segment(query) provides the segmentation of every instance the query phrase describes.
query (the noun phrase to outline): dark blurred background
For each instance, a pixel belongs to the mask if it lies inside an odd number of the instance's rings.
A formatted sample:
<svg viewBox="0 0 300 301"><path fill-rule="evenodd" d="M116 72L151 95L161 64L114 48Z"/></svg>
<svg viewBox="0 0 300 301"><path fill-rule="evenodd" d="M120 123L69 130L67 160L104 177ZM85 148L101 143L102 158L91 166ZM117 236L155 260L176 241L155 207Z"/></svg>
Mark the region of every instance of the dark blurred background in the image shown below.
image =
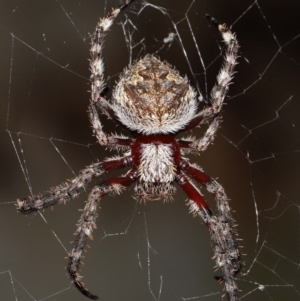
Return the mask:
<svg viewBox="0 0 300 301"><path fill-rule="evenodd" d="M214 143L200 156L188 156L223 185L231 201L240 236L243 240L245 268L237 280L242 301L300 300L299 249L300 245L299 212L299 176L300 130L299 111L300 45L299 1L196 0L178 1L136 0L117 20L107 36L104 49L105 73L110 88L109 97L115 83L125 66L147 53L155 53L162 59L167 61L189 77L192 85L207 99L221 65L223 44L217 31L203 16L208 13L231 26L240 41L241 51L236 74L223 110L223 122ZM24 217L17 213L13 204L16 199L42 192L74 176L87 165L117 153L109 152L98 146L92 132L86 112L89 100L89 38L99 18L118 5L120 1L80 0L39 1L35 0L0 0L1 113L0 118L1 153L0 186L0 280L1 300L87 300L70 285L65 269L67 252L71 250L74 230L88 192L96 181L77 199L39 214ZM133 192L133 188L120 196L103 198L94 239L90 244L82 272L87 287L104 301L135 300L175 301L180 300L221 300L222 286L214 280L212 253L207 229L198 218L193 218L185 204L186 196L179 189L172 203L150 202L145 205L137 203L131 196ZM106 132L128 134L101 115ZM192 131L200 138L206 127ZM214 209L214 200L203 191L205 196Z"/></svg>

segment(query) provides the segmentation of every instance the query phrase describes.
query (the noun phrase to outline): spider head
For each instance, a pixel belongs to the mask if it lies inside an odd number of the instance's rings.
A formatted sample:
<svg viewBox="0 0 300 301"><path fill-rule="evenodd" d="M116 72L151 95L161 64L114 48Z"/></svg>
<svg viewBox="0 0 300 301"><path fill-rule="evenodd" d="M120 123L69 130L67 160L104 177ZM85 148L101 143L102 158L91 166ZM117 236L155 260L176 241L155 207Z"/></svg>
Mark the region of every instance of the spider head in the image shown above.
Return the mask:
<svg viewBox="0 0 300 301"><path fill-rule="evenodd" d="M162 62L152 55L149 54L127 69L121 77L114 91L113 97L114 101L113 105L115 113L121 122L130 129L144 134L171 133L175 133L184 127L195 115L197 108L196 94L192 87L190 86L186 77L181 77L178 71L172 68L167 64Z"/></svg>

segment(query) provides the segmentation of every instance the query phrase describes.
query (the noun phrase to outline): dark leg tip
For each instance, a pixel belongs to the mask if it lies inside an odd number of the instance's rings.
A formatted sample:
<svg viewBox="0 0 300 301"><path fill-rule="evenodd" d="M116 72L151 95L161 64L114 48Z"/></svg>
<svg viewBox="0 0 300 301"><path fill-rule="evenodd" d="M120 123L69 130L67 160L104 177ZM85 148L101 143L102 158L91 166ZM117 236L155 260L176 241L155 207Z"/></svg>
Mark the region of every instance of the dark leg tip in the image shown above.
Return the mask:
<svg viewBox="0 0 300 301"><path fill-rule="evenodd" d="M219 276L214 276L214 279L218 281L223 281L223 277Z"/></svg>
<svg viewBox="0 0 300 301"><path fill-rule="evenodd" d="M120 11L124 10L128 5L134 1L135 0L128 0L119 7Z"/></svg>
<svg viewBox="0 0 300 301"><path fill-rule="evenodd" d="M217 26L221 23L219 21L214 18L210 15L209 14L205 14L205 18L206 18L216 26Z"/></svg>
<svg viewBox="0 0 300 301"><path fill-rule="evenodd" d="M109 92L110 88L107 86L105 86L105 87L101 93L100 94L101 97L103 97Z"/></svg>
<svg viewBox="0 0 300 301"><path fill-rule="evenodd" d="M205 18L206 18L211 21L213 18L211 15L207 14L205 14Z"/></svg>
<svg viewBox="0 0 300 301"><path fill-rule="evenodd" d="M98 296L94 295L91 294L88 290L84 288L83 284L79 281L74 281L74 284L77 289L85 296L93 300L97 300L99 299Z"/></svg>

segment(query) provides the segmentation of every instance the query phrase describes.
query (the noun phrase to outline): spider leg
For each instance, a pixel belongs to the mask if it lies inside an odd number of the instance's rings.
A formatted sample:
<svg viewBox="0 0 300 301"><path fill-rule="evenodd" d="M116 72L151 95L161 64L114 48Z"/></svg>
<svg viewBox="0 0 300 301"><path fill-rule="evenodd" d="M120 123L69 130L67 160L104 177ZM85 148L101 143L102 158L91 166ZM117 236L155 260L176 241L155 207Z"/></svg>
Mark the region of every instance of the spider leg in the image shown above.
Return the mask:
<svg viewBox="0 0 300 301"><path fill-rule="evenodd" d="M92 125L94 133L98 140L101 145L108 145L108 139L107 135L103 132L102 127L97 111L97 107L99 107L111 117L115 121L119 122L115 115L113 108L106 100L103 96L103 91L105 90L104 75L104 64L102 56L102 48L103 46L105 33L107 32L120 12L135 0L127 0L118 8L113 10L104 18L100 20L96 27L96 29L92 36L91 43L91 47L90 51L91 55L90 67L91 73L91 98L89 108L88 110L90 121Z"/></svg>
<svg viewBox="0 0 300 301"><path fill-rule="evenodd" d="M237 242L237 232L234 230L235 222L231 214L231 210L229 204L228 199L222 186L216 181L210 177L198 168L192 166L183 159L180 164L180 168L183 172L202 185L215 197L217 203L218 217L210 221L209 217L201 212L202 208L198 202L195 203L194 199L189 196L193 201L189 203L190 209L194 214L199 214L208 223L211 230L211 236L215 246L214 252L214 256L217 266L221 268L223 277L219 278L225 281L225 288L230 300L238 300L236 294L237 289L233 277L240 271L243 266L243 264ZM190 184L191 188L187 188L188 191L196 190L196 188Z"/></svg>
<svg viewBox="0 0 300 301"><path fill-rule="evenodd" d="M48 207L58 204L65 203L72 198L74 198L80 194L80 193L85 187L93 178L98 177L104 173L115 169L127 167L132 165L132 157L124 157L116 159L110 159L90 165L81 171L78 176L68 182L53 188L44 195L38 195L28 199L17 200L16 205L18 211L24 214L29 214Z"/></svg>
<svg viewBox="0 0 300 301"><path fill-rule="evenodd" d="M219 219L227 223L231 228L235 228L235 221L232 216L231 211L229 204L229 200L225 192L223 187L215 180L205 173L198 167L192 166L186 160L181 160L180 165L180 169L186 174L206 188L209 193L214 196L216 201ZM233 252L237 256L233 258L236 263L235 274L237 274L241 269L243 265L238 247L235 236L237 235L235 232L232 238L233 245L236 251L237 252Z"/></svg>
<svg viewBox="0 0 300 301"><path fill-rule="evenodd" d="M122 135L113 134L108 137L108 147L112 149L126 150L130 149L131 145L133 144L134 140L129 138Z"/></svg>
<svg viewBox="0 0 300 301"><path fill-rule="evenodd" d="M224 62L217 78L217 82L213 88L211 92L210 99L211 106L205 109L201 113L201 115L206 117L214 117L219 114L222 108L223 102L228 91L230 83L233 78L234 73L234 68L237 63L239 44L235 34L231 32L231 31L226 24L221 24L212 17L206 14L206 16L209 20L216 25L221 34L226 47L224 57Z"/></svg>
<svg viewBox="0 0 300 301"><path fill-rule="evenodd" d="M179 171L175 180L182 188L187 194L192 201L197 206L198 210L202 210L204 216L213 216L213 213L209 207L209 206L205 200L197 189L181 171ZM193 211L191 207L190 211L193 215L195 214L194 209ZM207 219L203 221L208 225Z"/></svg>
<svg viewBox="0 0 300 301"><path fill-rule="evenodd" d="M86 289L81 281L82 277L78 274L79 266L81 262L82 253L86 243L87 237L92 238L92 234L93 228L96 228L96 220L98 216L97 209L98 203L103 196L107 194L120 194L125 187L131 185L137 178L137 174L135 170L131 170L126 176L116 178L112 178L105 181L101 184L94 187L88 197L85 207L77 225L78 227L75 233L76 237L74 246L69 256L69 260L67 268L70 277L77 289L84 295L89 298L95 300L99 298L92 294Z"/></svg>
<svg viewBox="0 0 300 301"><path fill-rule="evenodd" d="M194 117L190 122L182 131L190 129L200 124L208 123L211 119L213 121L207 130L204 137L198 140L190 141L189 147L198 151L204 151L213 139L215 134L218 129L220 121L219 117L223 104L225 98L229 89L230 82L232 81L234 73L234 68L237 63L239 45L235 34L228 28L226 24L221 24L212 17L208 15L206 16L211 22L217 26L221 34L226 47L224 57L224 62L218 75L217 81L212 90L210 96L210 103L211 105L205 108Z"/></svg>
<svg viewBox="0 0 300 301"><path fill-rule="evenodd" d="M205 117L200 114L202 112L198 113L195 117L191 119L189 123L186 124L182 129L178 131L178 133L193 129L195 127L202 123L206 123L204 122Z"/></svg>
<svg viewBox="0 0 300 301"><path fill-rule="evenodd" d="M214 138L215 138L215 134L220 125L220 118L221 117L217 116L212 121L208 127L204 135L201 139L187 138L183 138L179 140L177 140L177 142L181 148L182 148L196 152L201 152L205 151L211 142L213 142Z"/></svg>

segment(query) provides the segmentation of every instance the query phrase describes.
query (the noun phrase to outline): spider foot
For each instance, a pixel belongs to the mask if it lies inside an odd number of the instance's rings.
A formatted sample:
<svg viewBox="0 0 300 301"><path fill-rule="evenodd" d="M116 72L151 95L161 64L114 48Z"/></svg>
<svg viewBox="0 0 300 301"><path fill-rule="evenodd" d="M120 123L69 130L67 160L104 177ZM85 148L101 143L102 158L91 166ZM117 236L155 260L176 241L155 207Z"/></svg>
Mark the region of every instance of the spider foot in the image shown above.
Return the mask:
<svg viewBox="0 0 300 301"><path fill-rule="evenodd" d="M221 33L222 34L227 32L228 30L228 28L226 24L223 24L219 21L213 17L208 14L205 15L205 16L212 24L216 26Z"/></svg>
<svg viewBox="0 0 300 301"><path fill-rule="evenodd" d="M76 288L85 296L93 300L95 300L99 299L98 296L92 294L84 287L84 283L80 281L83 278L78 273L74 271L74 263L72 263L72 257L69 256L69 263L67 267L67 270L69 274L69 276L73 283ZM76 271L78 268L78 266L76 266L75 269Z"/></svg>
<svg viewBox="0 0 300 301"><path fill-rule="evenodd" d="M17 211L21 213L26 215L31 213L33 212L37 212L39 210L35 205L34 201L30 200L29 201L26 199L21 199L23 200L18 199L15 204Z"/></svg>
<svg viewBox="0 0 300 301"><path fill-rule="evenodd" d="M23 213L23 208L25 201L26 200L22 200L18 199L17 200L15 204L17 211Z"/></svg>
<svg viewBox="0 0 300 301"><path fill-rule="evenodd" d="M134 1L135 0L128 0L119 7L120 11L124 10L128 5Z"/></svg>
<svg viewBox="0 0 300 301"><path fill-rule="evenodd" d="M99 298L99 297L90 293L84 286L82 282L78 281L73 281L74 284L77 289L85 296L93 300L98 300Z"/></svg>
<svg viewBox="0 0 300 301"><path fill-rule="evenodd" d="M221 23L219 21L214 18L210 15L209 14L205 14L205 17L211 22L215 25L217 26Z"/></svg>

